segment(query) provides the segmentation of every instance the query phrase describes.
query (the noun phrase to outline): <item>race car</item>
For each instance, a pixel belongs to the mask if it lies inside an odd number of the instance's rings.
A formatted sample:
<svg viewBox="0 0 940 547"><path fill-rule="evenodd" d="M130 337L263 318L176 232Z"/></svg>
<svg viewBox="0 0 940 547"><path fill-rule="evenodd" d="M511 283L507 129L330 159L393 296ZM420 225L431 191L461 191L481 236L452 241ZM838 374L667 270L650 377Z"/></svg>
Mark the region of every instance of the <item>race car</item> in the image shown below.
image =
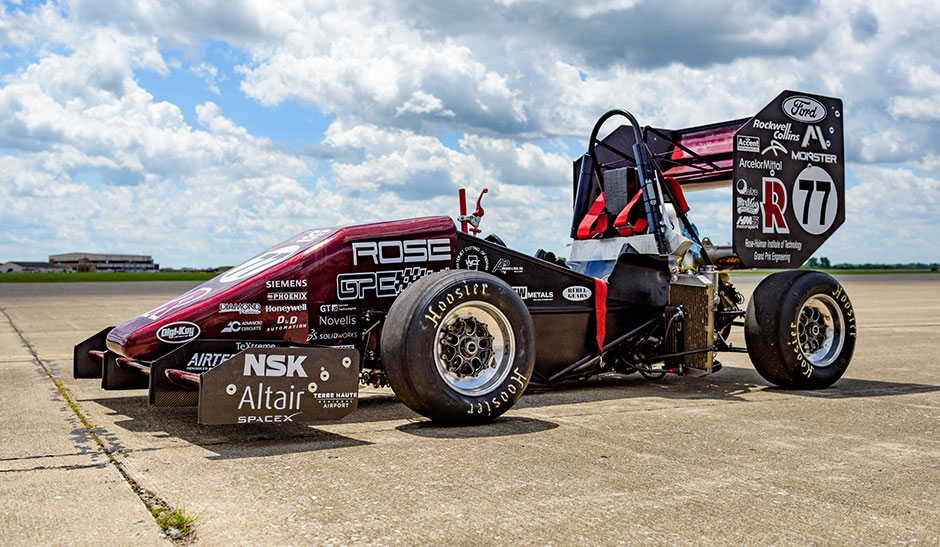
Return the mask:
<svg viewBox="0 0 940 547"><path fill-rule="evenodd" d="M197 405L200 424L241 424L336 420L356 410L360 385L389 386L405 405L434 421L457 424L487 423L509 410L530 385L585 379L594 375L638 373L653 380L666 374L705 375L720 370L719 352L747 352L759 374L774 385L797 389L825 388L841 378L851 359L856 337L855 312L843 287L828 274L798 268L844 222L844 160L842 100L785 90L754 117L676 130L641 127L633 115L620 109L608 112L594 125L587 152L574 162L570 256L563 259L541 249L533 256L511 249L499 236L478 237L483 206L468 216L463 196L458 220L440 216L306 230L164 304L114 327L108 327L74 347L74 377L100 378L103 389L149 389L149 403L159 406ZM732 187L733 245L721 248L700 237L690 220L684 191ZM726 270L756 267L788 270L764 278L745 307ZM734 347L728 342L731 328L743 326L747 348ZM607 121L626 120L603 139L598 137Z"/></svg>

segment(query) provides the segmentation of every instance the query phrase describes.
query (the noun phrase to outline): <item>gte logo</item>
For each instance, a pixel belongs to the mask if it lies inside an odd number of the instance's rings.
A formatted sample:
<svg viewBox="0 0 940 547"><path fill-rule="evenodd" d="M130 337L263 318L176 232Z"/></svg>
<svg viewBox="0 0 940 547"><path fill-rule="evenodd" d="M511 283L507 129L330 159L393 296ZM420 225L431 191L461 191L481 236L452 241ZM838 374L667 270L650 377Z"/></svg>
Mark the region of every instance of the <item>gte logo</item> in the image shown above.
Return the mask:
<svg viewBox="0 0 940 547"><path fill-rule="evenodd" d="M283 355L271 355L246 353L245 356L243 376L291 376L308 377L302 365L307 356Z"/></svg>
<svg viewBox="0 0 940 547"><path fill-rule="evenodd" d="M787 198L786 189L782 181L776 178L770 177L763 177L763 201L761 204L762 215L763 219L762 228L762 233L778 233L787 234L789 231L783 212L786 208L787 204Z"/></svg>
<svg viewBox="0 0 940 547"><path fill-rule="evenodd" d="M353 265L358 265L361 259L370 259L375 264L389 264L422 262L451 260L450 240L446 238L439 239L399 241L363 242L352 242L353 260Z"/></svg>

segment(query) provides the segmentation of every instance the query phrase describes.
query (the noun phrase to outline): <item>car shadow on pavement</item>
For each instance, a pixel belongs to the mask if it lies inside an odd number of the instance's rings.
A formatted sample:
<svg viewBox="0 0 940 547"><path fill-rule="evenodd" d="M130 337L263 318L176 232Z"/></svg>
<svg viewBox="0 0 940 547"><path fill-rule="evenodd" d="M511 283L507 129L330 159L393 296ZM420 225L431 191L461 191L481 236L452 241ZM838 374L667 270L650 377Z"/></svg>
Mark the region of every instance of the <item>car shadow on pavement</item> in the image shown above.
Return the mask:
<svg viewBox="0 0 940 547"><path fill-rule="evenodd" d="M152 407L147 404L147 396L121 397L88 399L110 410L110 414L115 417L115 425L131 432L151 434L154 438L177 438L215 453L207 459L231 459L299 453L372 444L368 442L321 430L304 423L274 424L217 425L211 426L197 424L197 409L193 407Z"/></svg>
<svg viewBox="0 0 940 547"><path fill-rule="evenodd" d="M923 384L844 378L830 388L813 391L786 390L771 386L752 369L728 367L714 375L697 378L667 376L657 383L636 375L607 375L579 382L567 382L546 387L531 386L513 408L519 410L615 400L648 398L696 400L747 401L747 395L762 392L826 399L863 398L935 392L940 390L940 386ZM309 424L204 426L197 424L196 407L149 407L145 395L88 399L112 411L116 425L129 431L152 434L155 438L178 438L213 452L209 459L231 459L306 452L370 444L369 442L326 431ZM337 423L350 424L405 420L411 422L394 428L398 431L425 438L473 438L510 436L546 431L558 427L557 423L529 417L504 416L489 424L473 427L445 427L426 420L402 404L388 388L361 395L357 410ZM108 436L116 444L116 437Z"/></svg>
<svg viewBox="0 0 940 547"><path fill-rule="evenodd" d="M441 425L425 420L413 422L396 427L396 430L421 437L441 439L456 439L498 437L534 433L550 430L558 427L557 423L539 419L523 417L511 417L503 416L488 424L470 427Z"/></svg>
<svg viewBox="0 0 940 547"><path fill-rule="evenodd" d="M726 367L715 374L697 378L668 375L659 381L650 381L637 374L629 375L607 375L579 382L569 382L545 387L532 385L514 408L534 408L582 402L590 402L617 399L651 397L671 399L702 400L745 401L746 395L764 391L768 392L826 399L836 399L913 394L940 391L940 385L843 378L827 389L817 390L794 390L775 387L765 380L754 370L749 368Z"/></svg>

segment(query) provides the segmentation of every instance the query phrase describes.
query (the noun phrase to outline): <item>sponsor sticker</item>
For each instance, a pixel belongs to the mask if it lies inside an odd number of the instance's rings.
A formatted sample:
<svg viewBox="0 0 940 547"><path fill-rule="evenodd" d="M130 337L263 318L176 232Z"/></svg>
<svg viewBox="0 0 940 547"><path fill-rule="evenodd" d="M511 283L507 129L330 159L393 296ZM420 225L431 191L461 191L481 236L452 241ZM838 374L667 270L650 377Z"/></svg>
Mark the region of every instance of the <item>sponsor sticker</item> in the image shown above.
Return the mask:
<svg viewBox="0 0 940 547"><path fill-rule="evenodd" d="M589 299L593 293L590 288L582 286L571 286L564 289L562 294L564 298L570 301L583 301Z"/></svg>
<svg viewBox="0 0 940 547"><path fill-rule="evenodd" d="M280 313L303 312L307 311L307 303L302 303L300 304L274 305L269 304L264 307L265 312L270 313Z"/></svg>
<svg viewBox="0 0 940 547"><path fill-rule="evenodd" d="M758 189L752 188L748 185L747 181L743 179L739 179L735 185L735 188L738 194L745 196L749 196L753 197L758 195Z"/></svg>
<svg viewBox="0 0 940 547"><path fill-rule="evenodd" d="M356 409L358 396L359 355L355 350L342 350L331 348L286 348L282 349L257 349L244 352L203 373L198 406L199 424L273 424L304 421L337 420Z"/></svg>
<svg viewBox="0 0 940 547"><path fill-rule="evenodd" d="M785 158L788 152L785 146L778 141L774 139L772 139L769 146L768 146L761 151L761 155L766 155L768 152L772 152L775 158L781 153Z"/></svg>
<svg viewBox="0 0 940 547"><path fill-rule="evenodd" d="M513 274L520 274L524 272L523 266L513 265L508 258L501 258L496 261L491 273L503 275L512 273Z"/></svg>
<svg viewBox="0 0 940 547"><path fill-rule="evenodd" d="M737 213L742 214L754 215L758 214L760 210L760 206L756 198L752 197L736 197Z"/></svg>
<svg viewBox="0 0 940 547"><path fill-rule="evenodd" d="M307 279L288 279L286 280L270 280L266 281L266 289L286 289L307 288Z"/></svg>
<svg viewBox="0 0 940 547"><path fill-rule="evenodd" d="M451 257L450 239L446 238L437 238L437 239L373 241L352 242L353 265L358 265L362 263L370 263L378 265L391 264L443 261L449 261Z"/></svg>
<svg viewBox="0 0 940 547"><path fill-rule="evenodd" d="M161 327L157 330L157 338L164 342L172 344L179 344L191 341L199 336L200 332L200 327L194 323L181 321L168 324Z"/></svg>
<svg viewBox="0 0 940 547"><path fill-rule="evenodd" d="M403 270L398 270L375 272L357 272L338 275L336 279L337 285L337 298L342 301L348 301L359 300L371 296L379 298L390 297L395 297L417 280L433 272L425 267L410 267Z"/></svg>
<svg viewBox="0 0 940 547"><path fill-rule="evenodd" d="M793 133L791 129L792 123L783 123L771 121L763 121L755 117L752 123L753 129L759 129L773 131L772 135L774 140L783 141L789 141L793 142L800 141L802 136L797 133Z"/></svg>
<svg viewBox="0 0 940 547"><path fill-rule="evenodd" d="M225 327L221 331L221 333L231 333L248 332L261 331L263 322L259 320L255 321L240 321L236 320L234 321L229 321Z"/></svg>
<svg viewBox="0 0 940 547"><path fill-rule="evenodd" d="M512 289L519 295L522 300L541 301L550 301L554 299L553 291L535 291L531 290L526 286L513 286Z"/></svg>
<svg viewBox="0 0 940 547"><path fill-rule="evenodd" d="M307 340L309 342L329 342L339 340L352 340L356 339L358 335L356 333L338 332L319 332L314 329L308 333Z"/></svg>
<svg viewBox="0 0 940 547"><path fill-rule="evenodd" d="M269 301L286 301L307 300L307 292L270 292L266 295Z"/></svg>
<svg viewBox="0 0 940 547"><path fill-rule="evenodd" d="M759 137L754 136L738 135L737 138L737 150L741 152L760 152L761 146Z"/></svg>
<svg viewBox="0 0 940 547"><path fill-rule="evenodd" d="M483 250L476 246L467 246L460 250L456 258L456 268L473 271L489 271L489 260L487 254Z"/></svg>
<svg viewBox="0 0 940 547"><path fill-rule="evenodd" d="M827 114L825 106L815 99L803 96L793 96L783 101L782 110L787 116L796 121L806 123L815 123L821 121L826 118Z"/></svg>
<svg viewBox="0 0 940 547"><path fill-rule="evenodd" d="M743 215L738 217L736 224L736 228L748 230L753 229L757 229L760 225L758 216L747 216Z"/></svg>
<svg viewBox="0 0 940 547"><path fill-rule="evenodd" d="M267 328L265 332L277 332L290 330L303 329L307 329L307 322L298 316L278 316L276 320L276 324Z"/></svg>
<svg viewBox="0 0 940 547"><path fill-rule="evenodd" d="M219 313L237 313L243 315L256 315L261 313L261 303L219 303Z"/></svg>

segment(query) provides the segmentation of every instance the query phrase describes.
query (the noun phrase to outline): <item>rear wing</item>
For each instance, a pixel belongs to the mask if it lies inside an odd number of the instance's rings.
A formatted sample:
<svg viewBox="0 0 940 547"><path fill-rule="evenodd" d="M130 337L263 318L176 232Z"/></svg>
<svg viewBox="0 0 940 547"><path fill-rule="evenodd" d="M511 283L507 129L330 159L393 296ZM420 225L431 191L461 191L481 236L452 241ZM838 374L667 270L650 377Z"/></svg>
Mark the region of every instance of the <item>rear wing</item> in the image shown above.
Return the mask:
<svg viewBox="0 0 940 547"><path fill-rule="evenodd" d="M674 178L682 185L684 191L707 189L730 186L732 181L734 141L735 133L748 122L749 117L718 123L673 130L646 126L641 130L653 158L664 175ZM635 167L633 157L625 157L617 151L630 150L635 142L633 130L629 125L622 125L598 143L597 154L599 163L612 168ZM576 191L580 166L580 159L575 162L574 181Z"/></svg>
<svg viewBox="0 0 940 547"><path fill-rule="evenodd" d="M596 158L585 165L586 154L574 162L573 183L574 207L573 238L575 224L583 216L593 194L606 190L594 174L594 193L589 196L579 196L579 185L586 174L589 181L594 169L605 171L623 168L637 168L635 144L640 137L646 145L640 152L664 178L673 178L685 191L733 186L733 248L736 264L744 267L795 268L801 266L844 221L844 158L843 107L841 99L791 91L784 91L753 117L675 130L627 125L620 126L603 139L594 140L600 125L613 111L599 120L591 146Z"/></svg>

